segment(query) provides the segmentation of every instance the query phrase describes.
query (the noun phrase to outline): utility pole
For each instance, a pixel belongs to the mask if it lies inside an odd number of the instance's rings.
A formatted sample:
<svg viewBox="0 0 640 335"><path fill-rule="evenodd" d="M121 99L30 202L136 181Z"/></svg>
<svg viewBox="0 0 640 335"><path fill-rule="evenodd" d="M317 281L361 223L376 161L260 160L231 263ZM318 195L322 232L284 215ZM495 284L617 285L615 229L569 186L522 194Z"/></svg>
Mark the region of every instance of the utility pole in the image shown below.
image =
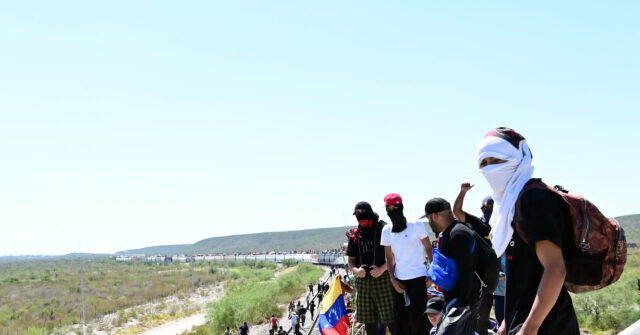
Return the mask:
<svg viewBox="0 0 640 335"><path fill-rule="evenodd" d="M195 257L193 256L191 256L191 291L193 294L195 285L194 282L194 269Z"/></svg>
<svg viewBox="0 0 640 335"><path fill-rule="evenodd" d="M84 285L84 272L83 265L81 265L81 290L82 310L82 325L83 335L86 335L86 306L85 302Z"/></svg>

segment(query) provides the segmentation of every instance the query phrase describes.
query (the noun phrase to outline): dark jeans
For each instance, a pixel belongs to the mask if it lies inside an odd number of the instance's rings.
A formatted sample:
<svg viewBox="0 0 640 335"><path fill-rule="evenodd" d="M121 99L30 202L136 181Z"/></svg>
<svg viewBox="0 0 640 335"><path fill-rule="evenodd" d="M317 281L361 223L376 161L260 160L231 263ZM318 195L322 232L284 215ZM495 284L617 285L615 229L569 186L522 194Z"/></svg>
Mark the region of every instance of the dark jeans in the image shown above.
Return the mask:
<svg viewBox="0 0 640 335"><path fill-rule="evenodd" d="M505 297L503 296L494 295L494 306L496 319L499 325L503 322L504 318L505 304Z"/></svg>
<svg viewBox="0 0 640 335"><path fill-rule="evenodd" d="M404 286L410 302L410 306L405 306L404 294L396 294L396 319L391 327L393 334L414 335L423 335L427 334L427 318L424 313L426 309L426 305L427 299L425 277L420 277L408 280L397 280Z"/></svg>
<svg viewBox="0 0 640 335"><path fill-rule="evenodd" d="M482 294L480 298L480 303L478 307L476 326L476 332L480 335L488 335L489 320L490 312L492 307L493 301L493 291L495 288L487 288L483 289Z"/></svg>
<svg viewBox="0 0 640 335"><path fill-rule="evenodd" d="M380 323L365 323L365 327L366 335L382 335L386 334L386 328L384 324Z"/></svg>

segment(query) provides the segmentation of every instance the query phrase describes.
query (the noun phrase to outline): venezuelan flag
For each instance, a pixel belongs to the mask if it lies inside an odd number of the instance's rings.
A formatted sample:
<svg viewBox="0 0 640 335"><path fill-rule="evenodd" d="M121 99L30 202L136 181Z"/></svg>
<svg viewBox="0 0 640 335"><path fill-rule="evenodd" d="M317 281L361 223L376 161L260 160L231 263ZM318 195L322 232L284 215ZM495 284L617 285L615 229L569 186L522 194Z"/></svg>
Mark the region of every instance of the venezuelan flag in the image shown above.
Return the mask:
<svg viewBox="0 0 640 335"><path fill-rule="evenodd" d="M322 335L346 335L350 325L347 313L339 276L336 276L327 293L323 298L318 321L320 331Z"/></svg>

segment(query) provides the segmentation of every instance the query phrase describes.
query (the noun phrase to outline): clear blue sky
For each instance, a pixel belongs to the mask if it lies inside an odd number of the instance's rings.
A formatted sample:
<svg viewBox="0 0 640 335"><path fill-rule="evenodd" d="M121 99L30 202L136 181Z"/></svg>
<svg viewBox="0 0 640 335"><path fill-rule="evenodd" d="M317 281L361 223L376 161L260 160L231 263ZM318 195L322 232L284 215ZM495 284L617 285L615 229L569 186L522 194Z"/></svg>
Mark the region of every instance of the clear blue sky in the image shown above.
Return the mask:
<svg viewBox="0 0 640 335"><path fill-rule="evenodd" d="M637 128L640 122L640 6L636 1L514 3L510 1L449 3L360 1L225 1L215 2L125 1L93 2L11 1L0 4L0 158L0 254L61 254L78 251L107 253L151 245L189 243L214 236L356 224L351 212L356 201L368 200L385 219L382 198L391 191L403 195L408 218L419 217L428 198L441 196L453 201L463 181L477 183L464 205L469 212L479 213L480 199L491 191L475 166L475 146L489 129L503 125L515 128L527 138L534 154L535 176L589 197L609 216L640 213L637 191L640 187Z"/></svg>

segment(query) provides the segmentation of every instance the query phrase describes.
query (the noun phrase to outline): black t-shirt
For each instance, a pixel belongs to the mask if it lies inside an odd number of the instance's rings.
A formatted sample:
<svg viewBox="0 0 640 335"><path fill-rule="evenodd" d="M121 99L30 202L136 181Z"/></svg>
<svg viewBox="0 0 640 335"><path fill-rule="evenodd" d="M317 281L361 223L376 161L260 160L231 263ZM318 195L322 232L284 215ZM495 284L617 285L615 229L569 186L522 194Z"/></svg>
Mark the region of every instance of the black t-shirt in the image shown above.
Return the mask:
<svg viewBox="0 0 640 335"><path fill-rule="evenodd" d="M484 218L480 218L471 214L464 212L465 216L465 219L466 223L470 224L472 229L476 232L482 237L484 237L488 236L491 230L491 226L486 222Z"/></svg>
<svg viewBox="0 0 640 335"><path fill-rule="evenodd" d="M384 246L380 245L381 234L383 228L386 223L380 219L373 227L367 228L360 226L358 228L358 243L354 242L352 238L349 239L346 256L358 258L358 265L365 264L369 266L373 265L378 266L382 266L385 262L385 255Z"/></svg>
<svg viewBox="0 0 640 335"><path fill-rule="evenodd" d="M446 256L455 260L459 275L458 281L451 291L444 291L445 302L448 303L455 298L459 299L460 307L471 305L479 299L480 295L480 283L475 273L476 266L478 263L478 246L473 250L475 241L473 232L469 226L459 221L456 221L443 232L438 249Z"/></svg>
<svg viewBox="0 0 640 335"><path fill-rule="evenodd" d="M525 192L521 197L520 211L516 215L521 217L521 231L527 235L528 245L515 231L506 252L507 281L505 318L507 330L516 333L528 316L532 307L544 269L537 257L534 247L536 241L548 240L559 246L565 255L573 250L573 237L570 214L566 205L558 195L546 190L532 189ZM551 334L576 335L580 334L576 315L571 298L565 287L563 286L556 302L539 329L538 334Z"/></svg>
<svg viewBox="0 0 640 335"><path fill-rule="evenodd" d="M243 324L240 328L239 326L240 331L240 335L247 335L248 333L248 327L244 325Z"/></svg>

